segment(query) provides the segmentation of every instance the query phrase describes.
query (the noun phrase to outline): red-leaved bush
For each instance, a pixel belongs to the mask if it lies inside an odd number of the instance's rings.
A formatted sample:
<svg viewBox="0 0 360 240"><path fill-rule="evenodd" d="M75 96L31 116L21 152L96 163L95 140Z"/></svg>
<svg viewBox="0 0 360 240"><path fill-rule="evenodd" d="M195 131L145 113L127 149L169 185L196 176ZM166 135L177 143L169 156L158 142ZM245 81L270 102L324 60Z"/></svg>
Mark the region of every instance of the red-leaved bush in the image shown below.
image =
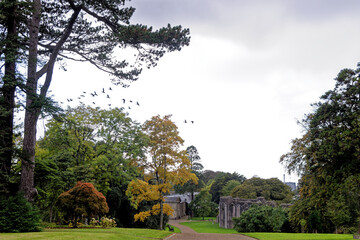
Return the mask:
<svg viewBox="0 0 360 240"><path fill-rule="evenodd" d="M60 210L64 215L65 220L73 222L73 226L76 227L79 220L83 217L89 217L87 218L95 217L99 217L105 215L109 210L106 199L102 193L96 190L94 186L90 183L78 182L73 188L61 194L58 198L58 205Z"/></svg>

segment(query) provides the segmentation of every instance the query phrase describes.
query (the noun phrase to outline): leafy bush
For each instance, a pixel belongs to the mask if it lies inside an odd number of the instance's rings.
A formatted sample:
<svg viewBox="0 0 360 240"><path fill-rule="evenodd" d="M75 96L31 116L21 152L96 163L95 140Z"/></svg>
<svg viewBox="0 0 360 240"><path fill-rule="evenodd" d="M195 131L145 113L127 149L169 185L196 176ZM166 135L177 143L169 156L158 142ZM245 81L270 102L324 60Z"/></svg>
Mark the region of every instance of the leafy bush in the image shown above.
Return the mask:
<svg viewBox="0 0 360 240"><path fill-rule="evenodd" d="M10 196L9 198L0 201L0 232L34 232L41 231L40 224L40 216L37 210L25 199L21 193L19 193L14 196Z"/></svg>
<svg viewBox="0 0 360 240"><path fill-rule="evenodd" d="M109 210L106 200L103 194L99 192L94 188L93 184L89 183L78 182L75 187L66 192L62 193L58 198L58 205L61 211L63 212L66 219L71 221L75 228L77 226L77 222L83 217L88 217L101 216L108 212Z"/></svg>
<svg viewBox="0 0 360 240"><path fill-rule="evenodd" d="M42 222L41 225L45 228L53 228L57 227L57 224L54 222Z"/></svg>
<svg viewBox="0 0 360 240"><path fill-rule="evenodd" d="M93 227L98 226L100 223L100 221L94 218L91 219L89 224Z"/></svg>
<svg viewBox="0 0 360 240"><path fill-rule="evenodd" d="M253 205L238 218L233 218L234 224L234 229L240 232L280 232L283 226L287 219L287 215L284 209L279 207L275 208L268 206L263 206Z"/></svg>
<svg viewBox="0 0 360 240"><path fill-rule="evenodd" d="M102 217L100 223L100 224L103 228L116 227L116 221L113 219L108 218L106 217Z"/></svg>

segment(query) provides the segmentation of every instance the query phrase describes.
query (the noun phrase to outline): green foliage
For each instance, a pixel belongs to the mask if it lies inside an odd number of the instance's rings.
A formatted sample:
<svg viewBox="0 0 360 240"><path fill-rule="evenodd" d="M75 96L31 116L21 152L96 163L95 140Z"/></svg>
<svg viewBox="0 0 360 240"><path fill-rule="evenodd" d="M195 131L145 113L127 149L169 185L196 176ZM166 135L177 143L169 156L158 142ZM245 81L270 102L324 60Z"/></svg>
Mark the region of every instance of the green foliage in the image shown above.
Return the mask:
<svg viewBox="0 0 360 240"><path fill-rule="evenodd" d="M310 214L308 217L307 223L310 230L311 232L311 230L316 233L319 231L317 230L321 230L321 217L320 212L316 209L314 209Z"/></svg>
<svg viewBox="0 0 360 240"><path fill-rule="evenodd" d="M242 234L256 239L263 240L351 240L353 239L353 235L347 234L349 235L341 234L321 234L301 233L242 233Z"/></svg>
<svg viewBox="0 0 360 240"><path fill-rule="evenodd" d="M114 188L119 188L124 193L128 184L134 177L139 175L134 163L139 159L144 158L148 138L143 134L138 123L134 122L120 109L116 108L109 110L81 106L73 109L69 108L61 118L57 118L51 119L47 125L48 129L43 139L38 141L36 155L35 184L39 193L36 203L41 210L44 220L51 221L59 220L58 208L55 204L59 195L63 192L69 189L79 180L93 182L96 188L105 194ZM127 217L121 221L117 218L119 225L130 222Z"/></svg>
<svg viewBox="0 0 360 240"><path fill-rule="evenodd" d="M240 218L233 218L234 224L234 229L240 232L280 232L283 225L287 219L286 210L280 207L274 208L270 206L264 206L252 205L248 210L241 214Z"/></svg>
<svg viewBox="0 0 360 240"><path fill-rule="evenodd" d="M212 211L212 209L211 194L206 190L202 190L195 198L190 204L189 207L194 215L194 216L198 217L202 217L204 221L204 217L209 217Z"/></svg>
<svg viewBox="0 0 360 240"><path fill-rule="evenodd" d="M210 189L210 193L212 196L212 201L218 204L220 200L221 192L221 191L226 185L230 180L236 180L240 182L240 183L244 182L246 178L242 175L239 174L235 172L231 174L232 173L225 173L221 172L216 175L215 180L212 184Z"/></svg>
<svg viewBox="0 0 360 240"><path fill-rule="evenodd" d="M234 197L242 198L247 199L254 199L258 197L263 197L267 200L273 200L277 202L283 203L287 203L291 202L293 195L294 195L289 186L283 183L277 178L263 179L257 177L253 177L253 178L245 180L241 185L236 186L233 190L231 194Z"/></svg>
<svg viewBox="0 0 360 240"><path fill-rule="evenodd" d="M228 181L221 191L220 190L221 196L230 196L234 188L242 184L241 183L241 182L237 180L232 180Z"/></svg>
<svg viewBox="0 0 360 240"><path fill-rule="evenodd" d="M116 222L117 222L119 227L126 227L130 226L133 221L133 214L131 214L132 207L125 194L126 188L125 189L125 190L120 187L115 187L107 193L106 197L109 208L109 215L115 218Z"/></svg>
<svg viewBox="0 0 360 240"><path fill-rule="evenodd" d="M192 146L187 147L186 151L191 165L190 166L191 170L196 171L194 172L199 172L204 168L202 164L201 163L201 159L199 155L198 151L195 146L191 145Z"/></svg>
<svg viewBox="0 0 360 240"><path fill-rule="evenodd" d="M344 195L337 192L334 192L332 196L327 202L326 209L326 216L328 216L333 224L334 224L336 228L336 232L338 232L338 227L343 226L343 227L347 227L352 225L351 220L351 213L349 208L349 204L346 203L346 200Z"/></svg>
<svg viewBox="0 0 360 240"><path fill-rule="evenodd" d="M116 221L113 219L105 217L102 217L100 220L100 224L103 228L107 228L116 227Z"/></svg>
<svg viewBox="0 0 360 240"><path fill-rule="evenodd" d="M301 123L305 130L305 134L301 137L292 141L291 152L283 155L280 160L290 172L295 172L302 174L300 191L301 197L297 207L308 209L302 214L296 210L292 215L292 222L298 222L302 218L307 219L312 213L311 209L317 209L321 216L323 231L330 232L336 231L340 228L347 229L352 227L359 226L360 203L360 172L359 168L360 160L360 75L360 64L356 70L346 69L341 70L335 80L335 88L322 95L319 102L312 104L314 110L305 116ZM309 226L306 227L309 232Z"/></svg>
<svg viewBox="0 0 360 240"><path fill-rule="evenodd" d="M205 184L204 183L201 179L202 176L201 171L203 169L203 165L201 163L201 159L199 155L198 151L194 145L187 147L186 151L190 162L190 168L193 173L197 176L198 180L197 184L195 182L191 180L182 185L175 185L174 188L175 192L183 194L183 193L190 192L192 195L192 201L194 198L194 192L196 192L203 188Z"/></svg>
<svg viewBox="0 0 360 240"><path fill-rule="evenodd" d="M16 194L18 195L11 196L7 199L0 200L0 232L36 232L41 230L40 225L40 216L38 211L25 199L21 193Z"/></svg>

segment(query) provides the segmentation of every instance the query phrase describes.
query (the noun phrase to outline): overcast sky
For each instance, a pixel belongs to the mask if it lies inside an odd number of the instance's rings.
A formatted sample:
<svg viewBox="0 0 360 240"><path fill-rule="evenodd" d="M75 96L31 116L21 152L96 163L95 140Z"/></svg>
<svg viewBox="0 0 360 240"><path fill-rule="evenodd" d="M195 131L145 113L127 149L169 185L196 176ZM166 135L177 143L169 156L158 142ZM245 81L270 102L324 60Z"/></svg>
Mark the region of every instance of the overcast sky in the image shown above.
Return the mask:
<svg viewBox="0 0 360 240"><path fill-rule="evenodd" d="M311 110L310 104L317 101L324 92L334 87L334 79L339 71L344 68L355 68L359 60L360 46L360 1L354 0L220 0L133 0L129 4L137 8L131 23L140 23L158 28L168 24L179 25L190 29L191 37L191 45L178 52L169 53L159 61L158 66L142 73L139 80L126 89L112 86L108 76L88 66L69 63L67 72L56 71L51 88L56 99L63 101L70 97L75 98L83 91L100 91L104 85L111 98L98 99L96 105L107 108L109 104L120 107L124 106L121 99L133 100L133 104L128 110L131 117L141 123L158 114L162 115L173 114L172 120L179 126L180 135L185 141L184 148L193 145L197 148L205 168L216 171L236 172L250 178L255 175L264 178L276 177L282 180L285 170L279 162L280 156L289 151L291 139L301 136L301 128L296 122ZM287 181L298 180L293 176L287 176ZM83 102L93 105L90 98ZM137 100L141 106L134 105ZM75 100L70 106L77 105ZM113 91L107 90L111 86Z"/></svg>

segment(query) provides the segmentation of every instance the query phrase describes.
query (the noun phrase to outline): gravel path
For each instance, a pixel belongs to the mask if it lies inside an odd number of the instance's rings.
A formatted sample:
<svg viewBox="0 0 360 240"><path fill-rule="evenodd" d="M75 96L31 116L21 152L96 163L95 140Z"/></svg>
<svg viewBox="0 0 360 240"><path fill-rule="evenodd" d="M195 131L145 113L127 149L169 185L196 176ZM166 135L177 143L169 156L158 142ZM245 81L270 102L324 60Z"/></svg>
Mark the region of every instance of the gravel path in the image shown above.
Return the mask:
<svg viewBox="0 0 360 240"><path fill-rule="evenodd" d="M243 235L237 234L226 234L204 233L197 233L192 229L186 226L180 224L180 222L185 221L187 220L171 220L170 219L169 224L174 226L180 229L182 233L176 233L164 239L169 240L254 240L254 238L251 238Z"/></svg>

